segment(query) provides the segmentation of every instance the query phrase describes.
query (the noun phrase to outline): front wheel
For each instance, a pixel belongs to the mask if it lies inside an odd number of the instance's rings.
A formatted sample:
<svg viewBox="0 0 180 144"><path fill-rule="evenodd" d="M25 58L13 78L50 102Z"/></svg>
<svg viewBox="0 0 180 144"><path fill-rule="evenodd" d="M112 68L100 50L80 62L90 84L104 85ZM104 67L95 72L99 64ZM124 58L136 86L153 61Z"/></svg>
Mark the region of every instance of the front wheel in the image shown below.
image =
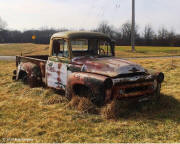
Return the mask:
<svg viewBox="0 0 180 144"><path fill-rule="evenodd" d="M85 86L79 86L81 85L78 86L75 88L74 89L75 96L76 95L80 97L84 97L88 98L91 102L95 103L96 99L96 98L91 89Z"/></svg>
<svg viewBox="0 0 180 144"><path fill-rule="evenodd" d="M71 90L71 88L66 88L65 92L65 96L70 100L75 96L84 97L88 99L94 104L98 106L102 106L100 105L104 104L104 100L103 96L104 96L103 94L99 94L99 95L93 93L93 91L89 88L85 86L79 85L74 86Z"/></svg>

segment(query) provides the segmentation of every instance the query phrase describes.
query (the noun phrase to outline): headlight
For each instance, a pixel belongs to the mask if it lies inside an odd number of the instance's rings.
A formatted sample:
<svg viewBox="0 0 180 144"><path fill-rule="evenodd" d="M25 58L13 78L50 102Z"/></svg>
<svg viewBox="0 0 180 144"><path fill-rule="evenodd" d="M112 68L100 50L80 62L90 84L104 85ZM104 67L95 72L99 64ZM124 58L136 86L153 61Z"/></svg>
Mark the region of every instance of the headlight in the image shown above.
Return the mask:
<svg viewBox="0 0 180 144"><path fill-rule="evenodd" d="M157 80L160 84L161 83L164 81L164 75L161 71L157 76Z"/></svg>

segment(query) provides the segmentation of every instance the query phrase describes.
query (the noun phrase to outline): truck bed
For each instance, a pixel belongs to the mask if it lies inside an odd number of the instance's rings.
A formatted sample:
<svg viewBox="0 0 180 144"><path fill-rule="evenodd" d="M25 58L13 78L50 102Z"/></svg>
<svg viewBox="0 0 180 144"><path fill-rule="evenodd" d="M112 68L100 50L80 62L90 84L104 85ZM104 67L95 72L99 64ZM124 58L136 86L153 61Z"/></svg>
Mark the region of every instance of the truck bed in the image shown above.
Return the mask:
<svg viewBox="0 0 180 144"><path fill-rule="evenodd" d="M46 62L48 59L48 55L36 55L32 56L16 56L16 65L19 66L17 65L21 62L31 62L37 64L40 62L42 62L46 63Z"/></svg>
<svg viewBox="0 0 180 144"><path fill-rule="evenodd" d="M41 60L48 60L48 55L30 55L28 56L17 56L15 57L27 58Z"/></svg>

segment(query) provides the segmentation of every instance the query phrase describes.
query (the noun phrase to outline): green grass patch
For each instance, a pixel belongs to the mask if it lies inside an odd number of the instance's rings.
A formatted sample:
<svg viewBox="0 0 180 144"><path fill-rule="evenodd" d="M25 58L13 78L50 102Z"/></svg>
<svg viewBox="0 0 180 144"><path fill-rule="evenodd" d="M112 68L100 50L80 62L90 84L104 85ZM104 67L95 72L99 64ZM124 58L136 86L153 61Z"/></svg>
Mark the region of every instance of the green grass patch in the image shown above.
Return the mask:
<svg viewBox="0 0 180 144"><path fill-rule="evenodd" d="M145 57L162 56L171 56L180 55L180 47L161 47L145 46L136 46L136 52L132 52L130 46L117 46L116 49L116 55L120 57Z"/></svg>

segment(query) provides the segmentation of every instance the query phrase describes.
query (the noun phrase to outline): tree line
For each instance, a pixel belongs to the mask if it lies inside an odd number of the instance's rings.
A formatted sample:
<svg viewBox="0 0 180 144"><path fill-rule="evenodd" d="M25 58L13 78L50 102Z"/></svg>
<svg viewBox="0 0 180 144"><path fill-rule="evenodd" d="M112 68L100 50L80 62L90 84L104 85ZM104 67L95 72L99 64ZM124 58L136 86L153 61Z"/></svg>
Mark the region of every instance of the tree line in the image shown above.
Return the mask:
<svg viewBox="0 0 180 144"><path fill-rule="evenodd" d="M174 32L173 31L169 31L165 28L164 27L160 28L157 32L154 31L151 25L146 25L142 33L139 33L138 30L139 26L137 24L135 27L135 41L136 45L143 46L180 46L180 35L178 35ZM114 39L117 45L131 45L131 23L129 22L124 23L119 29L115 28L114 27L109 25L105 22L102 22L95 31L102 32L108 35L113 39Z"/></svg>
<svg viewBox="0 0 180 144"><path fill-rule="evenodd" d="M50 38L54 33L62 31L68 31L68 29L55 29L51 28L51 29L46 28L42 28L38 30L26 30L22 32L17 30L10 30L6 29L7 23L5 22L0 18L0 43L31 43L44 44L48 44ZM138 25L136 25L135 30L136 41L136 45L143 46L180 46L180 35L178 35L174 32L173 31L169 31L165 28L160 28L156 33L151 26L152 25L146 25L142 33L138 32ZM125 46L127 45L131 45L131 23L127 22L121 25L119 29L112 26L105 22L103 22L98 25L96 29L91 30L91 31L104 33L108 35L115 41L116 45L121 45ZM36 39L33 40L31 36L35 35Z"/></svg>

